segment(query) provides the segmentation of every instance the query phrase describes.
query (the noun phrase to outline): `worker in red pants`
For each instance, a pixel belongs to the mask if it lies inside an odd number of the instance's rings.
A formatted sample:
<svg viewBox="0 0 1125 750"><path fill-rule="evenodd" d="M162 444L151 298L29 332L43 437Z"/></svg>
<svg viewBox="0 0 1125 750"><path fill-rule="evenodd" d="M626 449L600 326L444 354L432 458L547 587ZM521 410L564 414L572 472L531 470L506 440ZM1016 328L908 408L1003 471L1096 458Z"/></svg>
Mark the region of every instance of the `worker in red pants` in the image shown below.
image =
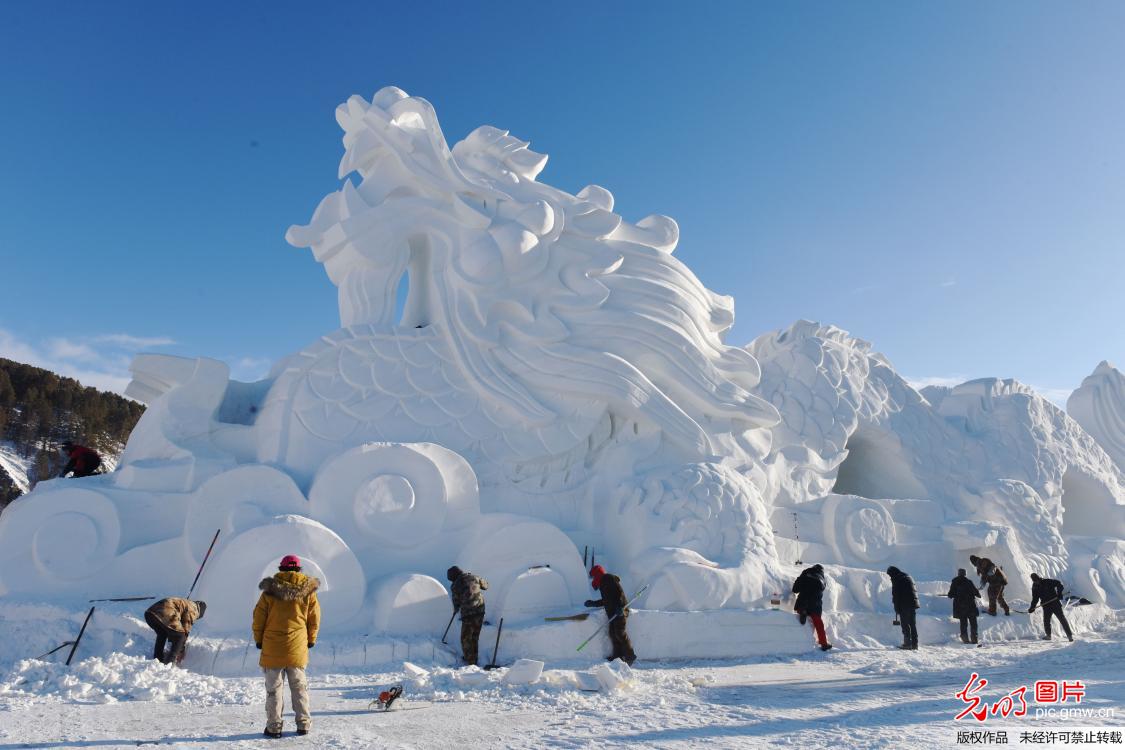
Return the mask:
<svg viewBox="0 0 1125 750"><path fill-rule="evenodd" d="M821 650L826 651L833 647L828 643L822 619L823 606L822 601L826 583L822 565L816 564L802 571L794 583L792 590L797 596L795 604L795 610L798 614L802 625L810 618Z"/></svg>

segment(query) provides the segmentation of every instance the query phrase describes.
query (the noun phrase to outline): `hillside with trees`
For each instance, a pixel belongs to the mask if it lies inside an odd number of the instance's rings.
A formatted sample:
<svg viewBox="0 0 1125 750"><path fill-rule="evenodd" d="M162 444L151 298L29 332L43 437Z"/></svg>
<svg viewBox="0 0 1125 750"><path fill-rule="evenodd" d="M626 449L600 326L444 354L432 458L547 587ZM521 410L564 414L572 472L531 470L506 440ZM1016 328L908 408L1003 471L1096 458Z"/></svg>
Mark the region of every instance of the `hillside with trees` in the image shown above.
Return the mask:
<svg viewBox="0 0 1125 750"><path fill-rule="evenodd" d="M111 460L119 455L130 433L144 411L143 405L113 393L103 392L44 369L0 358L0 449L8 459L0 464L0 508L42 479L58 474L65 462L58 450L59 443L66 439L89 446ZM11 468L18 465L26 472L26 478Z"/></svg>

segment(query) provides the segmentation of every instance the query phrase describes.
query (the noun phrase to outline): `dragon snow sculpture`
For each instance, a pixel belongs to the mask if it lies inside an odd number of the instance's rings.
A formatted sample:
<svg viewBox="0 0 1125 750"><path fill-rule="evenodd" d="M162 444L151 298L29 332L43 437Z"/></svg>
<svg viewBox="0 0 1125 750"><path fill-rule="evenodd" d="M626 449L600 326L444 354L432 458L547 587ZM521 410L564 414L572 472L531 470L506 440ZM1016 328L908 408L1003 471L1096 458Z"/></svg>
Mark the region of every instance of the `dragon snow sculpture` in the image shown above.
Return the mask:
<svg viewBox="0 0 1125 750"><path fill-rule="evenodd" d="M633 225L614 212L610 191L592 185L572 195L536 181L547 159L504 131L484 125L449 149L431 105L396 88L383 88L368 102L355 95L336 110L346 146L339 177L359 176L322 200L309 225L292 227L286 237L293 245L310 247L338 288L342 329L279 366L259 424L276 424L258 457L306 474L344 445L367 440L434 441L465 455L481 479L484 506L546 518L581 537L595 539L610 559L624 548L612 539L628 539L633 553L611 561L625 566L652 547L683 548L663 554L708 575L744 564L751 549L760 569L771 556L768 521L753 486L742 475L763 451L764 430L779 420L775 408L751 393L761 373L752 355L721 340L733 322L733 299L713 294L673 254L679 230L671 218L652 215ZM761 597L764 578L759 574L751 592L732 580L718 584L709 606Z"/></svg>

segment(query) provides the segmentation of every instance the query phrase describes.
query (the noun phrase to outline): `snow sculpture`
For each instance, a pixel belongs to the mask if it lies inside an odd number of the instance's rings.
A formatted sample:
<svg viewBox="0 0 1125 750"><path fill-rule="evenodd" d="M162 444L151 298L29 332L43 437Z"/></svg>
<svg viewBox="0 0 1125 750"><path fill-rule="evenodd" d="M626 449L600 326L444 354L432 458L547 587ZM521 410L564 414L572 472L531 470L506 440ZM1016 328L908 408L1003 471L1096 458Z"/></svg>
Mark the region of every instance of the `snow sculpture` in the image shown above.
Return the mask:
<svg viewBox="0 0 1125 750"><path fill-rule="evenodd" d="M629 492L638 462L699 469L717 497L724 496L725 520L767 517L755 487L730 467L716 468L716 455L736 466L750 466L763 448L754 431L777 421L776 410L748 391L758 382L758 365L744 350L724 345L720 336L733 323L732 302L708 291L671 253L678 239L676 224L666 217L649 217L632 226L612 211L612 195L594 185L573 196L535 181L546 159L503 131L483 126L450 150L428 102L387 87L369 102L354 96L336 112L345 133L341 177L357 171L360 179L323 199L308 227L292 227L286 237L297 246L310 246L338 288L342 329L282 363L258 423L266 428L257 458L285 465L300 478L308 477L346 441L438 442L469 460L486 492L483 509L533 515L590 538L602 493ZM767 522L730 525L721 567L734 577L709 607L761 598L773 556ZM663 538L640 546L675 543L713 556L722 521L706 512L699 519L713 530L676 541ZM406 300L394 299L403 278L409 283ZM609 563L628 564L609 547Z"/></svg>
<svg viewBox="0 0 1125 750"><path fill-rule="evenodd" d="M830 605L865 611L887 608L885 566L900 563L924 586L947 580L974 552L1004 564L1015 596L1026 594L1028 572L1067 577L1072 589L1098 601L1125 605L1125 479L1121 471L1125 394L1120 373L1104 363L1071 398L1072 419L1016 381L988 379L918 392L866 343L834 327L803 321L738 348L723 343L733 320L733 300L711 293L675 256L676 222L656 215L631 224L613 211L613 195L595 185L571 195L537 181L547 159L501 129L480 127L450 149L428 102L387 87L369 101L353 96L335 113L343 131L342 188L321 200L308 225L289 228L289 243L310 249L337 288L341 327L278 362L260 383L231 381L227 366L212 359L140 354L128 393L148 404L116 472L108 476L44 483L0 514L0 592L18 596L163 593L182 570L185 590L216 529L220 538L197 592L210 604L204 630L245 632L258 581L292 552L320 579L325 630L437 635L449 618L444 570L454 564L489 578L488 612L518 626L576 606L590 594L578 546L587 545L634 590L649 583L642 607L684 611L764 606L771 592L786 589L800 558L831 565Z"/></svg>
<svg viewBox="0 0 1125 750"><path fill-rule="evenodd" d="M289 476L276 469L259 465L249 465L236 468L212 478L195 491L189 501L183 538L186 545L186 553L199 565L206 553L216 531L220 531L218 549L222 548L233 538L242 532L271 521L276 516L309 514L308 502Z"/></svg>
<svg viewBox="0 0 1125 750"><path fill-rule="evenodd" d="M388 578L379 584L374 597L374 626L377 632L411 635L432 630L434 623L450 616L450 599L448 591L439 581L428 576L415 574L398 574Z"/></svg>
<svg viewBox="0 0 1125 750"><path fill-rule="evenodd" d="M321 580L318 592L325 632L345 630L358 626L352 619L362 608L366 586L366 576L352 552L338 535L322 524L302 516L284 515L242 533L229 542L212 562L208 576L199 583L198 598L208 602L208 627L222 632L245 630L248 626L251 609L256 598L258 581L275 573L284 554L296 554L301 558L303 572Z"/></svg>
<svg viewBox="0 0 1125 750"><path fill-rule="evenodd" d="M910 559L916 579L944 580L973 553L987 555L1006 567L1014 596L1027 596L1029 572L1070 577L1074 590L1101 602L1110 594L1086 573L1106 541L1125 536L1125 478L1095 441L1074 421L1029 388L1013 380L981 379L950 388L913 389L871 345L836 328L802 321L788 329L760 337L747 348L761 363L763 375L758 392L778 407L783 421L772 430L774 441L764 462L766 497L776 504L771 516L781 554L806 556L848 567L878 569L884 560ZM1110 579L1114 575L1108 558L1099 558ZM799 528L803 551L793 542Z"/></svg>
<svg viewBox="0 0 1125 750"><path fill-rule="evenodd" d="M468 463L460 456L438 445L418 443L413 445L367 444L345 452L324 464L318 472L309 493L312 514L334 528L339 529L351 548L370 566L386 566L392 557L434 541L442 531L455 531L476 520L479 513L479 498L476 477ZM430 557L438 550L427 550Z"/></svg>
<svg viewBox="0 0 1125 750"><path fill-rule="evenodd" d="M101 571L116 557L121 537L121 523L117 508L104 494L91 489L75 486L60 487L57 481L51 492L42 493L37 502L17 502L4 511L0 527L0 558L7 590L14 590L13 582L29 589L48 592Z"/></svg>
<svg viewBox="0 0 1125 750"><path fill-rule="evenodd" d="M1067 402L1067 411L1102 447L1114 461L1120 470L1125 471L1125 376L1109 362L1102 361L1090 376L1085 379L1079 388L1072 393Z"/></svg>

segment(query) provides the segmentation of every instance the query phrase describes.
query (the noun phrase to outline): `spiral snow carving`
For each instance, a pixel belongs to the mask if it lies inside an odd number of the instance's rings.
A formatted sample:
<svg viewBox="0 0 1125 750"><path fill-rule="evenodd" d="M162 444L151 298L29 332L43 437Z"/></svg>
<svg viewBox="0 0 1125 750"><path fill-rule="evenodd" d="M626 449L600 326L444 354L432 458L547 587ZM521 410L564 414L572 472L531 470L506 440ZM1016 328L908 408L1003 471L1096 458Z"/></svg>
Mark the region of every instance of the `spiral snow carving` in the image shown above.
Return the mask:
<svg viewBox="0 0 1125 750"><path fill-rule="evenodd" d="M46 590L94 576L111 562L117 554L122 532L117 508L102 492L79 487L60 487L56 485L52 491L26 496L15 501L0 516L0 575L9 589L34 589L39 584Z"/></svg>
<svg viewBox="0 0 1125 750"><path fill-rule="evenodd" d="M364 558L385 553L388 548L402 550L432 542L440 532L459 529L472 522L480 513L476 476L468 463L456 453L435 444L365 444L344 453L324 465L317 474L309 493L312 516L334 529L338 529L351 548Z"/></svg>
<svg viewBox="0 0 1125 750"><path fill-rule="evenodd" d="M830 495L821 507L821 516L829 545L835 548L838 560L858 561L862 565L882 563L897 551L897 537L894 519L883 505L864 498Z"/></svg>
<svg viewBox="0 0 1125 750"><path fill-rule="evenodd" d="M198 597L208 603L207 617L200 623L218 632L245 630L248 626L250 609L257 596L259 581L277 572L281 557L294 553L302 560L303 573L321 580L317 594L321 605L323 626L326 631L345 629L361 608L366 588L366 577L356 558L341 538L329 528L308 518L284 514L238 535L210 562L198 588Z"/></svg>
<svg viewBox="0 0 1125 750"><path fill-rule="evenodd" d="M206 553L216 530L220 531L217 550L225 546L237 535L254 527L270 522L276 515L309 515L309 504L290 477L274 468L258 465L251 465L236 468L212 478L193 493L188 510L184 536L187 554L199 564Z"/></svg>

